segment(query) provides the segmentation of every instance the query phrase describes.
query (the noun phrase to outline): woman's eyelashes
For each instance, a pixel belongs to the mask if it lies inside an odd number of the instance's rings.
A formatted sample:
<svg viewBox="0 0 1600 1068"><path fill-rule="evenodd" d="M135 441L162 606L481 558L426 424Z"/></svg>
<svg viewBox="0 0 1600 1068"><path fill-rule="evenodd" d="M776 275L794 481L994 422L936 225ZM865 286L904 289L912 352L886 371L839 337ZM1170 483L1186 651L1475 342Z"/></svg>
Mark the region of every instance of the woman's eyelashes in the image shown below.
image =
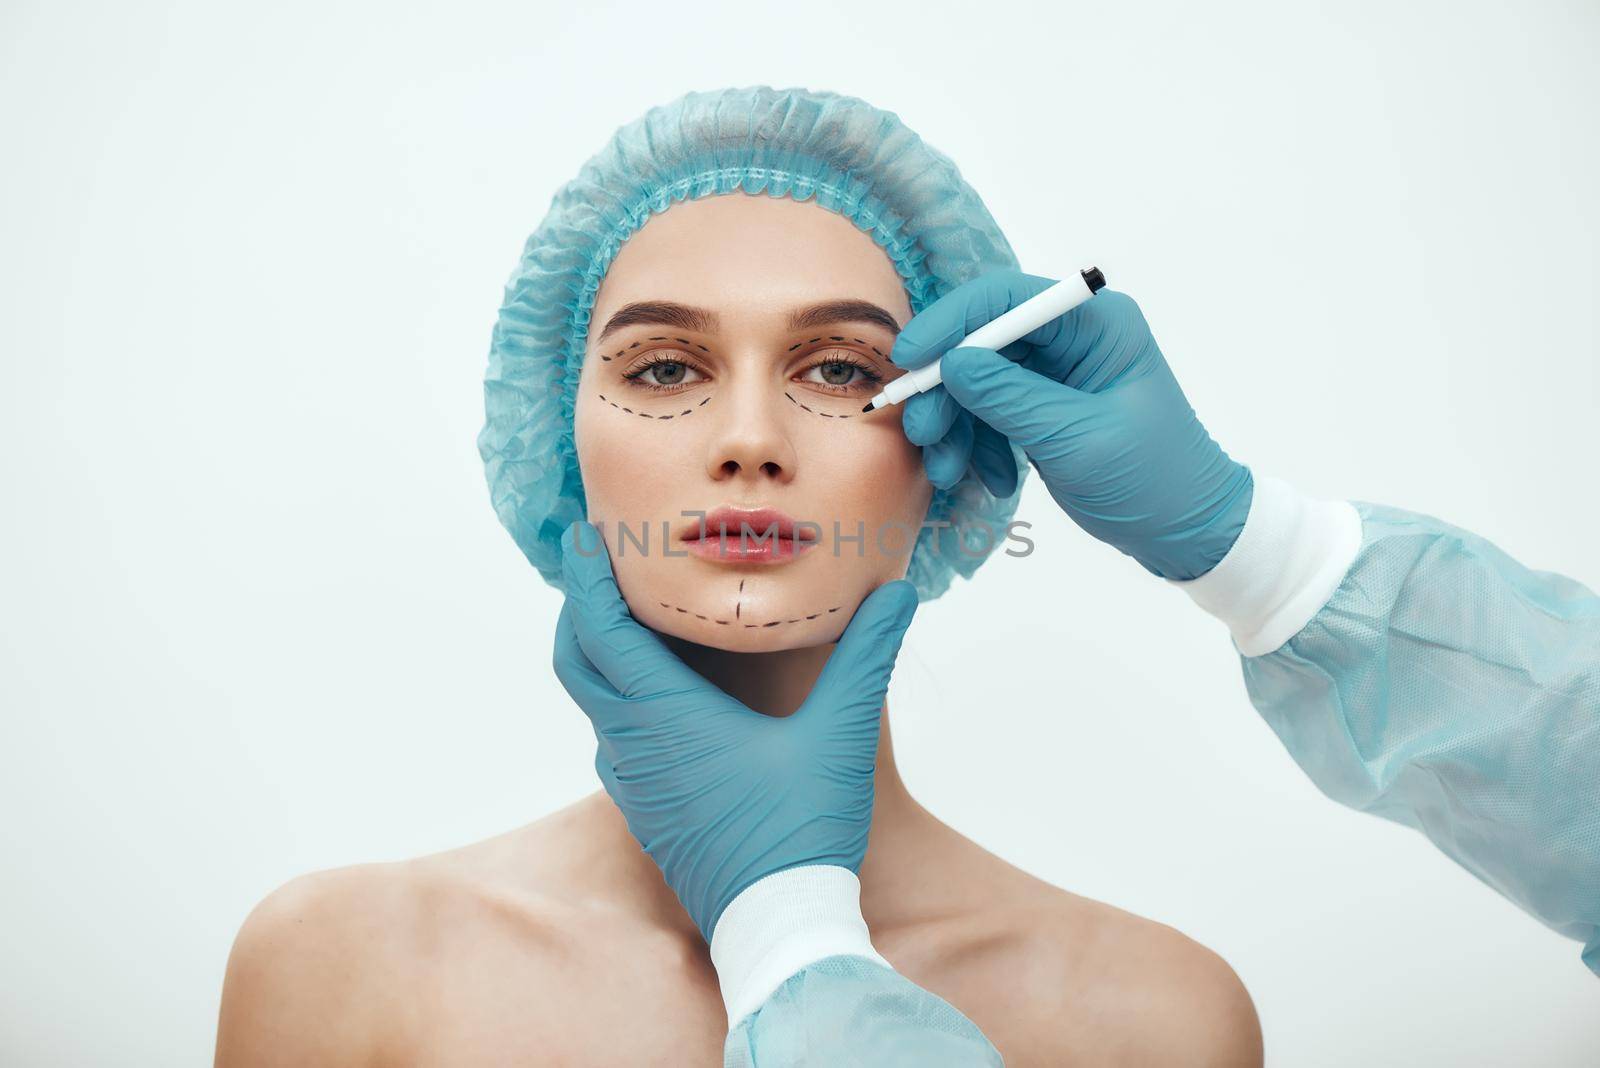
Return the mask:
<svg viewBox="0 0 1600 1068"><path fill-rule="evenodd" d="M856 391L881 383L883 376L859 358L849 358L844 350L834 350L829 357L811 365L802 373L806 375L801 381L825 386L836 391ZM820 372L820 378L813 378L811 374Z"/></svg>
<svg viewBox="0 0 1600 1068"><path fill-rule="evenodd" d="M859 393L875 387L885 378L867 359L847 350L835 349L812 355L818 356L795 374L795 380L822 391L833 393ZM652 393L678 392L709 379L710 375L683 354L671 351L649 352L622 376L630 386Z"/></svg>
<svg viewBox="0 0 1600 1068"><path fill-rule="evenodd" d="M631 384L657 393L674 392L707 378L704 372L670 353L652 353L633 368L623 374L623 378Z"/></svg>

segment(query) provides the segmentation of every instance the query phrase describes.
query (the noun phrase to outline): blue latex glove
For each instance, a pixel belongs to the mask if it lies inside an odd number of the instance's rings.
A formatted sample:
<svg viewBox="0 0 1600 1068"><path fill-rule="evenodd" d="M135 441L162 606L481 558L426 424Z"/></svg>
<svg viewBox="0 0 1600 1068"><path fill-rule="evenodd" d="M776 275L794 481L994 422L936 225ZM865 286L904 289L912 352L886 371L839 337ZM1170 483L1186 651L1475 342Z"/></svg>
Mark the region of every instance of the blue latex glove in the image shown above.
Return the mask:
<svg viewBox="0 0 1600 1068"><path fill-rule="evenodd" d="M707 941L728 902L757 879L798 865L837 865L859 874L870 827L881 708L901 641L918 605L915 587L905 580L890 581L872 592L857 609L802 706L789 717L774 717L755 712L689 668L652 632L632 619L615 581L599 532L586 522L570 526L561 539L566 598L555 633L554 672L591 721L597 738L596 771L644 850L652 857Z"/></svg>
<svg viewBox="0 0 1600 1068"><path fill-rule="evenodd" d="M999 352L978 348L950 349L964 336L1055 283L1055 279L1002 270L966 282L916 315L900 333L890 357L898 367L917 368L942 355L942 386L907 399L902 419L908 439L924 448L924 467L933 484L946 488L961 479L969 462L992 493L1008 497L1015 489L1018 471L1002 435L1024 450L1053 497L1081 528L1134 558L1158 576L1182 581L1204 575L1227 554L1243 526L1253 493L1250 471L1227 456L1202 427L1163 357L1137 304L1127 295L1107 289Z"/></svg>

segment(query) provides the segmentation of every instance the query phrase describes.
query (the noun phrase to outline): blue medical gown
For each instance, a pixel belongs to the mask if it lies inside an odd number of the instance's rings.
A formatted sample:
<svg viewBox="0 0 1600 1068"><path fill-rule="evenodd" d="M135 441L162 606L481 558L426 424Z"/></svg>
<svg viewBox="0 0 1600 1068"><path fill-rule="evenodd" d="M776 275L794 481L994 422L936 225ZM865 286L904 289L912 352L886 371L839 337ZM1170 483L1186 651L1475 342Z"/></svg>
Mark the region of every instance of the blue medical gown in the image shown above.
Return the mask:
<svg viewBox="0 0 1600 1068"><path fill-rule="evenodd" d="M1583 962L1600 975L1600 597L1570 578L1528 570L1484 539L1428 516L1360 502L1361 548L1328 602L1282 646L1264 655L1241 658L1248 696L1291 754L1326 795L1348 806L1416 828L1467 870L1549 926L1584 943ZM981 1065L1002 1063L992 1044L952 1006L891 971L863 958L830 957L794 975L729 1035L724 1065L866 1064Z"/></svg>
<svg viewBox="0 0 1600 1068"><path fill-rule="evenodd" d="M1345 805L1416 828L1467 870L1555 930L1585 943L1583 962L1600 975L1600 597L1570 578L1527 569L1484 539L1433 518L1386 506L1356 503L1362 526L1362 548L1329 602L1277 651L1241 660L1250 699L1294 758L1324 793Z"/></svg>
<svg viewBox="0 0 1600 1068"><path fill-rule="evenodd" d="M724 1068L770 1068L774 1066L825 1065L831 1068L942 1068L946 1066L999 1066L1004 1064L997 1050L974 1024L947 1002L879 963L854 955L823 958L790 978L730 1033L724 1047Z"/></svg>

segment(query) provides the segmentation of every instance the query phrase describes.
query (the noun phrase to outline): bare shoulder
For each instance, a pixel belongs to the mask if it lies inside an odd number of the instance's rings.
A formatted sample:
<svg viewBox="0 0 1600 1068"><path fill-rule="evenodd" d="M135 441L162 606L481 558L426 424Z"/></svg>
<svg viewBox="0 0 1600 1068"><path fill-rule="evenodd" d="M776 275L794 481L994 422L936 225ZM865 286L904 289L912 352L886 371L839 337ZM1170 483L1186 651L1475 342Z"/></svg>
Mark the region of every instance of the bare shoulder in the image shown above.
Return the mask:
<svg viewBox="0 0 1600 1068"><path fill-rule="evenodd" d="M596 824L575 807L504 834L440 853L392 863L359 865L303 875L274 890L249 914L235 940L224 983L216 1056L218 1067L320 1064L414 1064L438 1060L452 1064L577 1063L600 1034L620 1058L639 1052L627 1043L641 1003L658 1007L665 1024L637 1036L641 1042L669 1036L682 1048L704 1045L702 1017L725 1023L713 975L684 939L638 918L602 876L607 860L594 854ZM584 872L587 881L570 878L568 868Z"/></svg>
<svg viewBox="0 0 1600 1068"><path fill-rule="evenodd" d="M961 866L964 880L983 891L933 919L874 934L874 941L895 967L966 1014L994 1043L1009 1065L1094 1065L1176 1063L1205 1066L1260 1066L1263 1058L1260 1028L1252 998L1232 968L1216 953L1173 928L1059 888L985 856Z"/></svg>
<svg viewBox="0 0 1600 1068"><path fill-rule="evenodd" d="M405 928L407 886L394 865L362 865L302 875L274 890L250 912L236 937L226 968L215 1058L218 1066L335 1063L365 1059L376 1051L380 1021L391 1015L384 1000L396 992L365 980L395 951L395 942Z"/></svg>
<svg viewBox="0 0 1600 1068"><path fill-rule="evenodd" d="M1030 985L1042 1002L1036 1019L1073 1020L1076 1026L1038 1033L1040 1063L1067 1063L1086 1059L1094 1063L1180 1063L1199 1066L1256 1066L1263 1064L1262 1032L1251 996L1231 966L1215 952L1170 926L1061 891L1061 900L1024 917L1023 925L1033 935L1015 944L1024 967L1040 980Z"/></svg>
<svg viewBox="0 0 1600 1068"><path fill-rule="evenodd" d="M1259 1066L1263 1059L1260 1027L1252 999L1234 970L1216 953L1169 926L1062 889L1007 862L929 815L920 828L922 842L898 861L876 871L877 890L869 899L864 878L863 905L876 947L899 972L960 1010L990 1038L1009 1065L1097 1065L1171 1063L1207 1066ZM930 869L941 873L937 881L926 878Z"/></svg>

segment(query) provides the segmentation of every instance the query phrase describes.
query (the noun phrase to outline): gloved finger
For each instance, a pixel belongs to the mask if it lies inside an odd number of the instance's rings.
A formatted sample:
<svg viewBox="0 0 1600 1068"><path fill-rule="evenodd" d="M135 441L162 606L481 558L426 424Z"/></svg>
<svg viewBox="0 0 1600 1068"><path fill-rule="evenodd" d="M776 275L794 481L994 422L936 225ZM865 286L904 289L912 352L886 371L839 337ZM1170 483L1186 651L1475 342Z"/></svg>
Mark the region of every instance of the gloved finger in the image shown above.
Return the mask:
<svg viewBox="0 0 1600 1068"><path fill-rule="evenodd" d="M1013 270L1000 270L986 273L964 283L916 314L901 330L890 353L891 362L907 369L923 366L952 348L971 332L1054 284L1057 280Z"/></svg>
<svg viewBox="0 0 1600 1068"><path fill-rule="evenodd" d="M903 402L902 424L905 435L913 445L928 446L942 440L963 410L943 387L936 386L932 390L912 395Z"/></svg>
<svg viewBox="0 0 1600 1068"><path fill-rule="evenodd" d="M1015 492L1019 474L1011 445L1006 438L992 427L980 420L974 420L974 437L972 451L972 466L983 484L995 498L1006 498Z"/></svg>
<svg viewBox="0 0 1600 1068"><path fill-rule="evenodd" d="M854 708L874 732L896 658L918 604L915 585L905 579L889 581L871 592L859 606L821 671L813 688L796 716L805 716L808 710L819 708L830 714Z"/></svg>
<svg viewBox="0 0 1600 1068"><path fill-rule="evenodd" d="M923 452L924 469L929 481L939 488L949 488L959 482L965 475L971 456L973 445L973 421L966 412L961 412L946 435L934 444L924 447Z"/></svg>
<svg viewBox="0 0 1600 1068"><path fill-rule="evenodd" d="M626 798L622 795L616 762L624 757L624 753L620 751L615 739L603 729L598 721L591 719L596 743L596 749L593 766L602 786L608 795L627 813Z"/></svg>
<svg viewBox="0 0 1600 1068"><path fill-rule="evenodd" d="M705 680L686 665L653 633L632 618L613 576L608 552L597 529L581 520L570 525L561 537L563 576L567 601L572 607L573 629L584 654L624 698L635 699L670 690L710 686Z"/></svg>
<svg viewBox="0 0 1600 1068"><path fill-rule="evenodd" d="M1034 350L1023 360L1024 365L1051 379L1087 393L1100 393L1112 386L1155 347L1147 320L1132 296L1104 287L1092 298L1026 336Z"/></svg>
<svg viewBox="0 0 1600 1068"><path fill-rule="evenodd" d="M1025 450L1050 439L1076 421L1094 398L1012 362L993 350L963 347L947 353L943 362L943 385L966 410Z"/></svg>
<svg viewBox="0 0 1600 1068"><path fill-rule="evenodd" d="M604 789L611 798L621 804L615 770L610 760L605 753L602 747L597 747L594 766L597 775Z"/></svg>
<svg viewBox="0 0 1600 1068"><path fill-rule="evenodd" d="M943 438L962 413L962 409L946 390L936 386L929 391L914 394L903 402L902 426L908 440L917 445L924 446L932 445ZM1033 357L1034 347L1022 342L1016 342L1000 350L1002 354L1013 360L1024 363Z"/></svg>
<svg viewBox="0 0 1600 1068"><path fill-rule="evenodd" d="M552 662L556 677L591 723L598 741L603 741L607 733L620 730L635 730L658 722L664 718L650 713L648 702L630 701L618 692L612 683L589 660L578 640L574 607L570 601L564 603L556 625Z"/></svg>
<svg viewBox="0 0 1600 1068"><path fill-rule="evenodd" d="M570 601L564 601L556 625L553 643L552 667L559 682L580 706L595 692L614 691L614 687L594 667L582 650L577 638L573 616L574 610Z"/></svg>

